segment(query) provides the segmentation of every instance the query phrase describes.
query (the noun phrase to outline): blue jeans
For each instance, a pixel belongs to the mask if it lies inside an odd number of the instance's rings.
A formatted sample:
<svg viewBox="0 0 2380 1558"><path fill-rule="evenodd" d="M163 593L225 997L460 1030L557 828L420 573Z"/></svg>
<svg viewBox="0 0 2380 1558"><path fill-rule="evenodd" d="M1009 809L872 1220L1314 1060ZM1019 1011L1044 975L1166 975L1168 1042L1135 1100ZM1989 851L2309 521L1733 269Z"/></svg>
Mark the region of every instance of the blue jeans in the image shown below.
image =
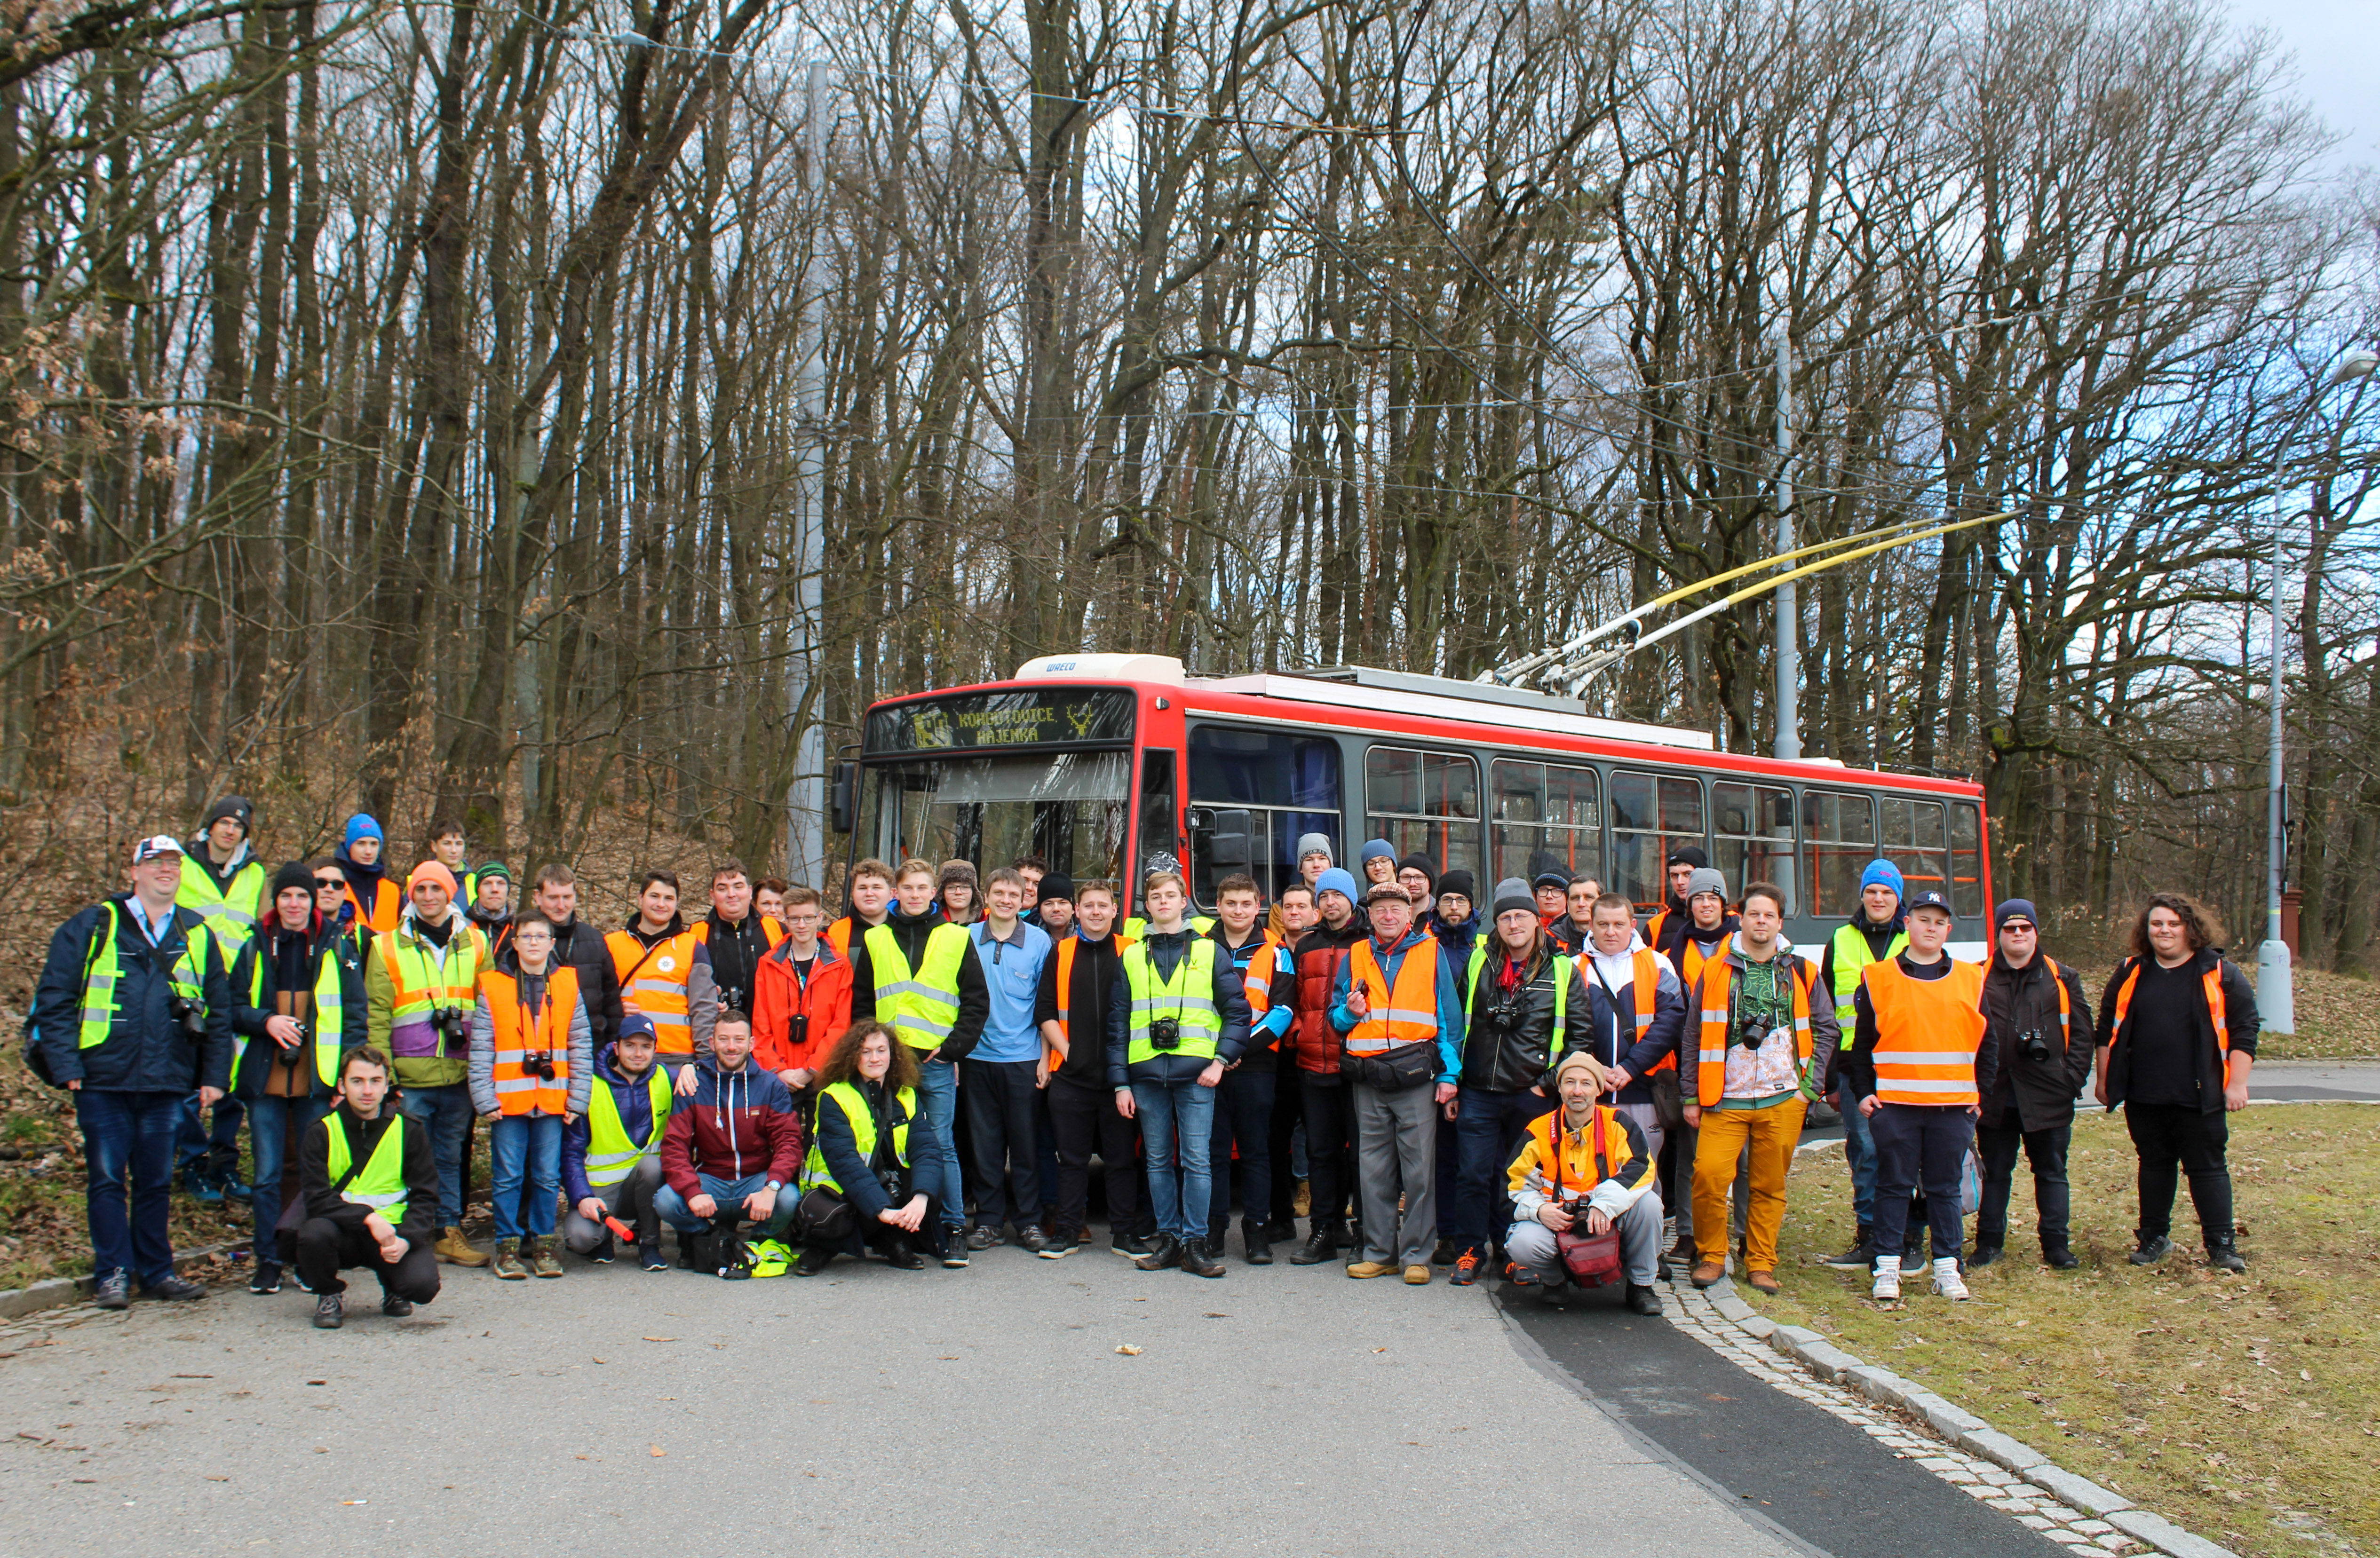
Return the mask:
<svg viewBox="0 0 2380 1558"><path fill-rule="evenodd" d="M1147 1177L1158 1233L1186 1241L1207 1238L1211 1191L1210 1155L1216 1089L1201 1086L1194 1079L1170 1082L1135 1081L1130 1085L1143 1138Z"/></svg>
<svg viewBox="0 0 2380 1558"><path fill-rule="evenodd" d="M195 1091L183 1097L176 1144L176 1166L186 1174L217 1179L235 1178L238 1165L238 1133L244 1111L242 1101L228 1095L213 1105L212 1121L202 1123L200 1098Z"/></svg>
<svg viewBox="0 0 2380 1558"><path fill-rule="evenodd" d="M1508 1192L1509 1168L1529 1123L1552 1110L1555 1102L1529 1090L1496 1091L1464 1085L1460 1091L1457 1118L1451 1130L1440 1125L1440 1140L1451 1135L1457 1141L1458 1166L1451 1216L1441 1224L1442 1231L1462 1249L1477 1251L1485 1260L1492 1235L1512 1226L1514 1220Z"/></svg>
<svg viewBox="0 0 2380 1558"><path fill-rule="evenodd" d="M765 1189L768 1178L764 1173L731 1180L706 1174L697 1174L703 1192L717 1202L721 1220L732 1226L744 1220L743 1198ZM686 1199L665 1180L654 1193L653 1203L659 1216L683 1236L710 1232L714 1222L693 1214ZM771 1216L759 1226L762 1237L783 1239L794 1220L800 1199L794 1187L788 1184L778 1190Z"/></svg>
<svg viewBox="0 0 2380 1558"><path fill-rule="evenodd" d="M331 1105L329 1098L311 1095L302 1098L265 1096L248 1101L254 1182L251 1258L259 1262L282 1261L275 1228L283 1210L281 1192L285 1166L285 1143L293 1120L300 1142Z"/></svg>
<svg viewBox="0 0 2380 1558"><path fill-rule="evenodd" d="M1261 1225L1270 1218L1272 1200L1270 1139L1278 1075L1271 1071L1252 1071L1243 1068L1227 1072L1216 1090L1209 1155L1211 1190L1206 1234L1219 1248L1228 1227L1232 1150L1236 1140L1241 1199L1245 1221Z"/></svg>
<svg viewBox="0 0 2380 1558"><path fill-rule="evenodd" d="M463 1214L461 1179L463 1153L471 1121L476 1117L467 1084L461 1082L440 1086L411 1086L404 1091L403 1112L422 1124L429 1137L441 1190L437 1214L429 1225L440 1228L459 1226Z"/></svg>
<svg viewBox="0 0 2380 1558"><path fill-rule="evenodd" d="M492 1190L495 1235L501 1239L549 1237L554 1231L561 1178L560 1165L565 1125L560 1116L540 1113L500 1117L491 1123L490 1141ZM525 1176L530 1191L525 1202L521 1191Z"/></svg>
<svg viewBox="0 0 2380 1558"><path fill-rule="evenodd" d="M97 1274L129 1269L143 1286L153 1287L173 1274L168 1223L174 1155L185 1095L173 1092L99 1092L86 1087L73 1093L86 1156L87 1212Z"/></svg>
<svg viewBox="0 0 2380 1558"><path fill-rule="evenodd" d="M932 1128L941 1145L942 1184L953 1191L940 1206L947 1228L962 1230L965 1227L965 1198L958 1189L965 1183L955 1146L955 1121L958 1082L956 1064L949 1061L925 1061L921 1066L920 1088L926 1117ZM1038 1207L1022 1215L1038 1215Z"/></svg>
<svg viewBox="0 0 2380 1558"><path fill-rule="evenodd" d="M1865 1229L1874 1227L1877 1159L1870 1119L1861 1113L1847 1084L1837 1093L1845 1131L1845 1151L1853 1184L1853 1209L1857 1225Z"/></svg>

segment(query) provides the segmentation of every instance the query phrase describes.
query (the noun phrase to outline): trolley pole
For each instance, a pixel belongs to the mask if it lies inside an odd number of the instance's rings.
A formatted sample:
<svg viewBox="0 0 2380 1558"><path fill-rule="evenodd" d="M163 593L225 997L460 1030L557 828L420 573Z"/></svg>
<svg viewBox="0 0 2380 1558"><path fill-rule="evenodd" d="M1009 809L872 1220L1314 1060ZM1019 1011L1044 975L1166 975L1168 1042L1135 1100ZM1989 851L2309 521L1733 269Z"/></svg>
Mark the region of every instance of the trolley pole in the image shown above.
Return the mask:
<svg viewBox="0 0 2380 1558"><path fill-rule="evenodd" d="M1802 755L1798 730L1798 607L1796 585L1789 581L1779 586L1776 594L1776 728L1773 754L1778 759L1797 759ZM1794 443L1792 417L1792 364L1788 326L1780 320L1774 330L1778 392L1777 433L1780 462L1777 482L1778 523L1778 551L1782 555L1795 550L1794 494L1791 466Z"/></svg>

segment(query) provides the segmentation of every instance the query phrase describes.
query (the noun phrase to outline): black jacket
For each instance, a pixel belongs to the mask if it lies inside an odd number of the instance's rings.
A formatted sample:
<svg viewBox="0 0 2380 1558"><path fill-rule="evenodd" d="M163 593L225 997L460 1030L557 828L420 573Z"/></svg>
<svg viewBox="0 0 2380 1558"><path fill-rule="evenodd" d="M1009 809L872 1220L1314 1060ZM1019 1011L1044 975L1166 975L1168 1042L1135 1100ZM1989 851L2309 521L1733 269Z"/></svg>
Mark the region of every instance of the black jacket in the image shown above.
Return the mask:
<svg viewBox="0 0 2380 1558"><path fill-rule="evenodd" d="M951 1033L936 1050L941 1059L953 1062L968 1055L978 1042L990 1011L989 989L979 961L971 952L958 965L957 1013ZM907 916L894 904L885 923L912 970L917 968L933 930L949 923L931 907L922 915ZM867 928L856 925L851 941L854 971L851 1016L855 1024L876 1017L875 978L871 963L861 960Z"/></svg>
<svg viewBox="0 0 2380 1558"><path fill-rule="evenodd" d="M2000 1062L1997 1081L1982 1104L1980 1123L1994 1127L2012 1126L2026 1131L2054 1129L2072 1120L2074 1098L2092 1069L2092 1015L2080 977L2072 968L2059 964L2054 984L2040 955L2022 969L2011 969L1996 950L1985 973L1983 1008ZM2021 1034L2037 1033L2049 1045L2050 1060L2046 1064L2030 1059ZM2070 1021L2061 1036L2058 986L2066 988Z"/></svg>
<svg viewBox="0 0 2380 1558"><path fill-rule="evenodd" d="M877 1165L862 1160L849 1119L841 1107L823 1098L815 1111L816 1145L828 1168L859 1218L858 1235L863 1238L879 1231L880 1214L892 1203L877 1174ZM910 1118L906 1147L911 1189L947 1205L948 1195L941 1186L941 1147L920 1095L918 1111ZM884 1167L892 1167L892 1141L903 1112L897 1096L887 1088L855 1077L852 1083L878 1111L877 1157Z"/></svg>
<svg viewBox="0 0 2380 1558"><path fill-rule="evenodd" d="M249 1042L236 1062L233 1092L243 1097L264 1096L273 1060L286 1057L306 1067L314 1096L330 1094L303 1044L288 1053L267 1033L266 1022L278 1009L279 940L285 936L298 936L305 942L305 991L311 994L324 956L332 957L338 966L341 1000L341 1032L335 1035L322 1034L317 1025L309 1044L333 1043L341 1053L369 1041L368 999L359 942L317 911L311 933L285 933L274 913L258 925L234 964L230 977L235 1033Z"/></svg>
<svg viewBox="0 0 2380 1558"><path fill-rule="evenodd" d="M1054 1075L1088 1087L1105 1087L1107 1079L1105 1050L1108 1004L1119 968L1117 940L1112 932L1094 942L1073 932L1066 939L1075 942L1067 1001L1068 1054ZM1056 946L1045 960L1036 1000L1035 1025L1059 1020L1057 978L1061 961Z"/></svg>
<svg viewBox="0 0 2380 1558"><path fill-rule="evenodd" d="M623 1010L617 969L603 933L575 913L567 924L556 927L556 946L552 957L554 963L572 967L577 972L579 990L589 1020L592 1047L598 1053L616 1037Z"/></svg>
<svg viewBox="0 0 2380 1558"><path fill-rule="evenodd" d="M1873 1057L1878 1034L1865 980L1854 992L1855 1029L1849 1045L1838 1045L1839 1075L1850 1090L1848 1102L1861 1101L1876 1093L1877 1086ZM1997 1085L2000 1051L1988 1021L1973 1062L1978 1098L1989 1098ZM1927 980L1947 977L1952 961L1946 956L1930 964L1912 964L1905 952L1894 956L1903 972L1915 979Z"/></svg>
<svg viewBox="0 0 2380 1558"><path fill-rule="evenodd" d="M2197 952L2188 966L2193 977L2202 979L2207 971L2218 968L2229 1048L2253 1057L2261 1023L2253 988L2240 967L2222 958L2219 949L2209 948ZM2115 1046L2106 1061L2109 1109L2123 1103L2131 1075L2133 1047L2118 1041L2129 1037L2130 1022L2120 1033L2116 1023L2117 995L2139 960L2129 957L2118 966L2106 989L2097 1020L2095 1044L2101 1050ZM2211 1013L2203 1000L2191 1003L2198 1059L2197 1094L2203 1114L2224 1109L2225 1068L2216 1047Z"/></svg>
<svg viewBox="0 0 2380 1558"><path fill-rule="evenodd" d="M305 1134L300 1149L299 1165L305 1217L327 1219L359 1235L370 1208L343 1200L328 1171L329 1129L346 1132L351 1165L364 1165L389 1128L403 1129L404 1177L408 1193L405 1215L395 1226L396 1234L413 1245L436 1237L432 1217L438 1206L439 1178L425 1128L397 1109L393 1093L374 1121L360 1120L342 1103Z"/></svg>
<svg viewBox="0 0 2380 1558"><path fill-rule="evenodd" d="M188 1093L200 1086L228 1089L234 1051L231 985L219 947L194 911L176 908L163 948L152 948L127 894L84 909L55 932L35 993L34 1014L38 1044L52 1078L61 1086L75 1080L92 1091ZM90 1049L79 1048L80 1006L87 973L106 913L106 902L115 905L115 946L120 967L108 1037ZM168 972L186 941L195 948L206 1006L204 1034L192 1038L172 1014Z"/></svg>
<svg viewBox="0 0 2380 1558"><path fill-rule="evenodd" d="M1574 1046L1592 1047L1593 1029L1589 995L1572 960L1541 952L1524 972L1524 982L1507 1001L1500 983L1506 959L1500 944L1482 963L1476 984L1463 991L1466 1008L1460 1082L1463 1087L1510 1093L1543 1086L1550 1097L1550 1069L1558 1055ZM1558 1049L1553 1035L1557 980L1567 983L1564 1031ZM1458 980L1469 972L1468 957L1454 972Z"/></svg>

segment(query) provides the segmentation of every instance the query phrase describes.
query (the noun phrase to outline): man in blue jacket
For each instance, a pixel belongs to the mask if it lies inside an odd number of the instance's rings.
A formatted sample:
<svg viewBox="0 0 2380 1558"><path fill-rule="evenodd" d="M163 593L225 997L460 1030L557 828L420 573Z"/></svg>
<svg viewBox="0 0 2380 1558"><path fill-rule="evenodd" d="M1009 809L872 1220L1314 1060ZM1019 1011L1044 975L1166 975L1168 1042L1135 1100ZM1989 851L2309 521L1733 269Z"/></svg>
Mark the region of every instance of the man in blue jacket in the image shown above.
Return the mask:
<svg viewBox="0 0 2380 1558"><path fill-rule="evenodd" d="M1366 900L1372 935L1353 946L1335 972L1330 1023L1345 1039L1342 1072L1352 1084L1357 1135L1357 1184L1364 1247L1346 1269L1351 1277L1370 1278L1402 1268L1407 1285L1427 1284L1438 1230L1436 1140L1441 1116L1452 1117L1465 1028L1459 981L1450 974L1437 941L1414 922L1414 905L1402 888L1388 884L1372 888Z"/></svg>
<svg viewBox="0 0 2380 1558"><path fill-rule="evenodd" d="M617 1038L598 1056L589 1111L565 1126L562 1153L562 1183L569 1210L562 1232L567 1248L601 1264L614 1260L614 1241L607 1222L614 1219L633 1225L641 1266L650 1273L667 1269L660 1249L660 1216L654 1198L662 1182L660 1151L674 1102L666 1074L654 1072L659 1033L650 1017L630 1011L622 1017ZM593 1139L599 1127L604 1139L599 1145Z"/></svg>
<svg viewBox="0 0 2380 1558"><path fill-rule="evenodd" d="M173 1152L184 1098L195 1089L206 1107L225 1096L234 1054L231 987L220 949L197 912L176 908L184 852L173 837L161 835L143 839L133 849L133 890L79 912L56 932L35 994L33 1058L38 1073L73 1093L87 1161L87 1210L93 1247L97 1304L105 1309L128 1308L134 1277L153 1297L177 1301L203 1298L207 1289L175 1274L168 1228Z"/></svg>

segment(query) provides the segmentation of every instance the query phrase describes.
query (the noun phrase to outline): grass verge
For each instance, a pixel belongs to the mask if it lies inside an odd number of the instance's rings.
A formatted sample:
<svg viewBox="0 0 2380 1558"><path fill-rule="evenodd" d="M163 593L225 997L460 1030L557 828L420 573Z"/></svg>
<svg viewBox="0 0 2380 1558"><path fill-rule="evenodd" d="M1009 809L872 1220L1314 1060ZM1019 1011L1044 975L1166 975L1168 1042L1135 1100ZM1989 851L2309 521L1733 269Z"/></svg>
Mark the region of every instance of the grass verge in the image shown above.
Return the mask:
<svg viewBox="0 0 2380 1558"><path fill-rule="evenodd" d="M2039 1264L2031 1183L2020 1162L2007 1259L1969 1277L1975 1301L1958 1307L1932 1297L1920 1278L1904 1308L1882 1310L1866 1298L1866 1277L1814 1264L1848 1242L1853 1229L1840 1154L1803 1154L1790 1185L1779 1297L1760 1301L1764 1313L1824 1334L1851 1353L1923 1383L2086 1477L2246 1555L2380 1552L2380 1312L2372 1278L2380 1246L2380 1107L2348 1105L2264 1105L2232 1117L2231 1163L2247 1275L2224 1277L2201 1264L2186 1186L2175 1214L2184 1250L2157 1268L2131 1268L2135 1160L2120 1118L2095 1112L2077 1122L2070 1166L2078 1271L2057 1274Z"/></svg>

